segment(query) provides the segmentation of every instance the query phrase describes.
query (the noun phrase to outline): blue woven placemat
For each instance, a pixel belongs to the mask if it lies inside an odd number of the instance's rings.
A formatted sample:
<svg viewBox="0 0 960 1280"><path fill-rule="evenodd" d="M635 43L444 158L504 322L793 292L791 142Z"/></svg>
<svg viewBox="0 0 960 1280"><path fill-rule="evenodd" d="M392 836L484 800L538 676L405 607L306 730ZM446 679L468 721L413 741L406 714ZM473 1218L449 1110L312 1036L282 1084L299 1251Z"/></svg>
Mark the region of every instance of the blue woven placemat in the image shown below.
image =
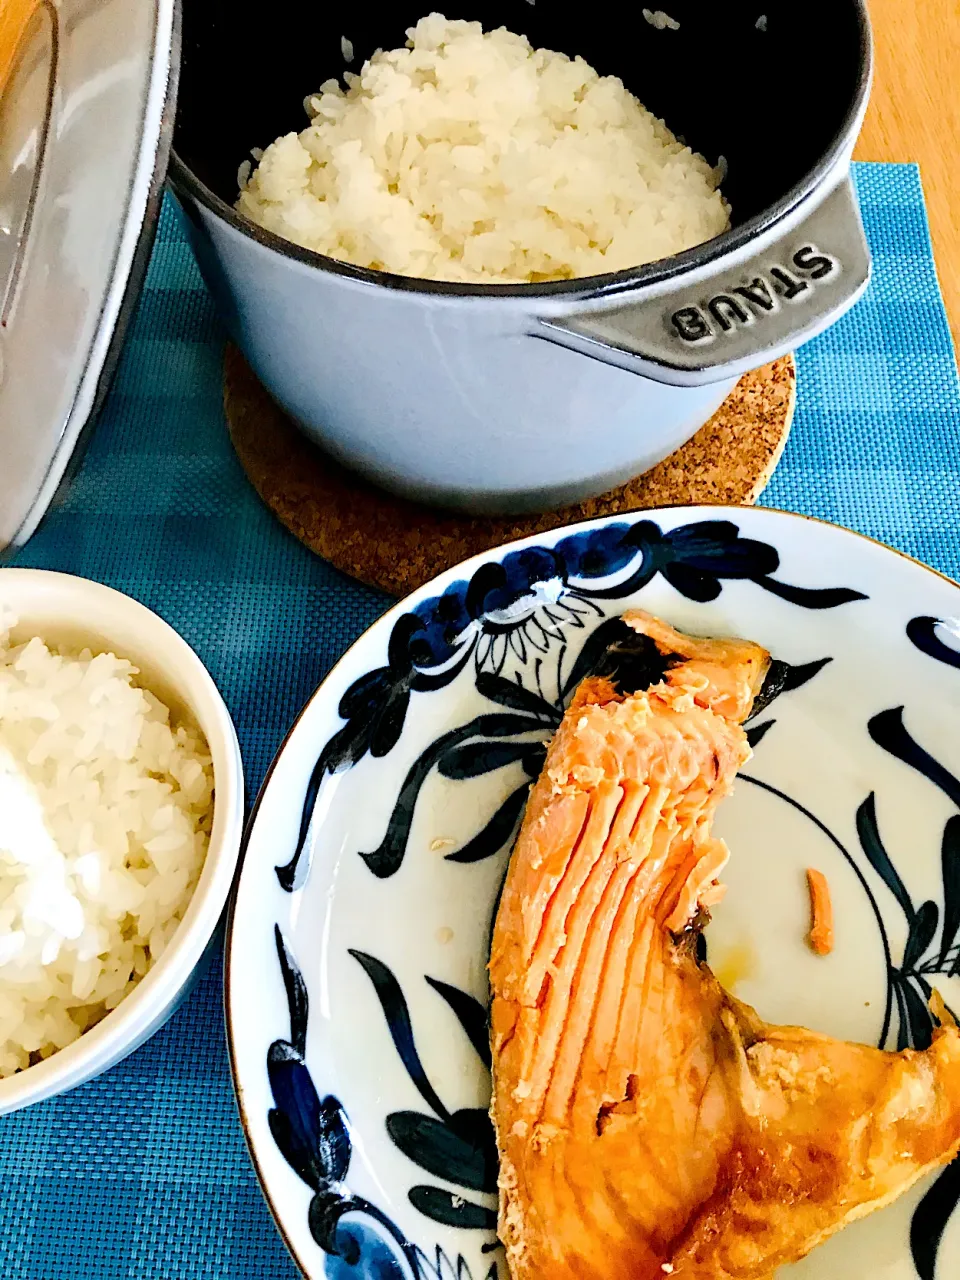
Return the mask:
<svg viewBox="0 0 960 1280"><path fill-rule="evenodd" d="M388 604L387 597L351 582L304 549L276 523L249 488L228 442L221 406L222 335L170 204L165 207L146 287L112 391L77 479L15 563L68 571L103 581L140 599L167 619L198 652L219 684L238 727L251 799L286 729L320 677ZM104 1077L67 1095L0 1121L0 1277L9 1280L289 1280L296 1275L259 1192L235 1111L225 1049L218 963L171 1022L140 1051ZM935 276L918 171L913 166L859 165L856 179L875 264L874 283L855 310L799 354L799 406L787 450L763 502L835 520L879 538L954 576L960 576L960 399L949 333Z"/></svg>

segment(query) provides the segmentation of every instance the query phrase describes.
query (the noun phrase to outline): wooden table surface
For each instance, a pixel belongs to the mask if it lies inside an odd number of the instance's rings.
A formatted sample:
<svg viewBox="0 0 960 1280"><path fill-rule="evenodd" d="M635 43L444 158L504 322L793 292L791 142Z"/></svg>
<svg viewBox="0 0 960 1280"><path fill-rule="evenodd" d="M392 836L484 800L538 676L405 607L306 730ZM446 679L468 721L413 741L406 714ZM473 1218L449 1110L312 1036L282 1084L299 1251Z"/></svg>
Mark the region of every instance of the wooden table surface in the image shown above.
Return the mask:
<svg viewBox="0 0 960 1280"><path fill-rule="evenodd" d="M960 0L868 0L875 39L875 78L870 104L855 158L876 161L913 161L919 163L928 211L937 268L956 347L960 350L960 89Z"/></svg>

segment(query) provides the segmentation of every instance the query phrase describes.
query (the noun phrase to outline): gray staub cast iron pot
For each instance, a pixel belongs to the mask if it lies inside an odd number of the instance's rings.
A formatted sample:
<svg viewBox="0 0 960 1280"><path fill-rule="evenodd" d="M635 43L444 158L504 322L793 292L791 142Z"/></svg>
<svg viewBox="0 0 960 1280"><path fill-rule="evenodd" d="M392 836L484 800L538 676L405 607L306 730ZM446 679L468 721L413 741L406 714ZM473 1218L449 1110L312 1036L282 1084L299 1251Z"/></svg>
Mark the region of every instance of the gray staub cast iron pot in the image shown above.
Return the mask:
<svg viewBox="0 0 960 1280"><path fill-rule="evenodd" d="M29 539L63 482L77 466L93 420L109 386L152 248L171 142L179 60L179 0L0 0L0 171L0 560Z"/></svg>
<svg viewBox="0 0 960 1280"><path fill-rule="evenodd" d="M343 70L341 36L352 41L358 60L401 43L424 9L364 4L342 11L277 0L266 11L221 0L188 0L184 16L184 51L171 172L200 265L233 336L267 389L311 438L344 463L391 490L420 500L476 512L520 512L558 506L602 491L653 465L689 438L717 408L740 375L796 347L837 319L864 292L871 266L848 168L870 89L871 41L863 0L724 0L669 0L680 30L657 30L643 19L641 5L562 6L549 0L511 0L448 13L525 33L534 44L584 56L602 73L613 73L711 163L724 156L729 170L723 188L733 207L732 229L700 247L631 271L539 285L469 286L409 279L349 266L292 245L246 222L233 211L239 165L251 149L304 124L303 95Z"/></svg>

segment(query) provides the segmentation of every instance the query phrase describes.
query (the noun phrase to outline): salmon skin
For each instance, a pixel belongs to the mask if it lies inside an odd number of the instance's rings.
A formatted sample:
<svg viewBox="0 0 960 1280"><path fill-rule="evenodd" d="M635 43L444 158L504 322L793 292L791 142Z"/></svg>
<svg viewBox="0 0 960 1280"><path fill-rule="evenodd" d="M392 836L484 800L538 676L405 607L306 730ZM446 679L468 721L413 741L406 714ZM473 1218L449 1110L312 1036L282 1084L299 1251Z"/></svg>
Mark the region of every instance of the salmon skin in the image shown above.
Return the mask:
<svg viewBox="0 0 960 1280"><path fill-rule="evenodd" d="M513 1280L764 1280L848 1223L889 1202L960 1149L960 1034L944 1010L928 1051L893 1054L793 1027L774 1027L726 993L697 954L696 939L722 897L727 847L710 833L715 811L750 753L743 726L770 666L770 655L753 643L686 636L637 610L622 620L642 642L623 649L653 667L657 683L634 692L603 673L581 683L550 746L511 858L493 933L490 963L494 1122L501 1162L499 1231Z"/></svg>

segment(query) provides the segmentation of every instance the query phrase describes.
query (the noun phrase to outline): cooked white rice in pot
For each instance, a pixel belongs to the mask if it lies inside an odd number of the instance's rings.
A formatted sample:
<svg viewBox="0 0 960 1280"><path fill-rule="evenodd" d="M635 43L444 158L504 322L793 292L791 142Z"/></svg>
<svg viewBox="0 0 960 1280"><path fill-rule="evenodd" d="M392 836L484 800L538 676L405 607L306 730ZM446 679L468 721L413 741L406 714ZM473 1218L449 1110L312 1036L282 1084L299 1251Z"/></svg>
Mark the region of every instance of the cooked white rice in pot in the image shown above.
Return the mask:
<svg viewBox="0 0 960 1280"><path fill-rule="evenodd" d="M677 253L716 236L729 226L729 208L718 188L719 172L679 140L613 77L599 75L583 59L532 48L525 37L433 14L408 31L408 47L374 55L357 75L345 73L346 91L333 79L305 102L311 125L280 138L241 168L238 210L254 222L299 245L357 265L415 277L465 282L514 283L579 277L632 267Z"/></svg>
<svg viewBox="0 0 960 1280"><path fill-rule="evenodd" d="M212 817L212 767L206 744L191 728L171 725L169 711L151 692L135 684L136 667L111 653L65 655L49 649L40 638L12 646L6 630L11 620L0 617L0 1076L9 1075L69 1044L120 1003L168 946L194 890L204 862Z"/></svg>

